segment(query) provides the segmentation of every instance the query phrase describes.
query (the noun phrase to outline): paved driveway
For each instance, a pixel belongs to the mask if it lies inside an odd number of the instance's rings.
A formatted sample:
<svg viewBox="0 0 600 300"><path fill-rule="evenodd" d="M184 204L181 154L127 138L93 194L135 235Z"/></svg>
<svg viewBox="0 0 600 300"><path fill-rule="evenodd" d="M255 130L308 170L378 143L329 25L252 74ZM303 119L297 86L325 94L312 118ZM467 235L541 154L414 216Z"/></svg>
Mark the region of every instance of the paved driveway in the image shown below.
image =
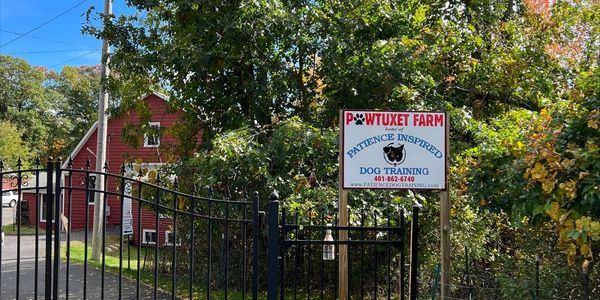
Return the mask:
<svg viewBox="0 0 600 300"><path fill-rule="evenodd" d="M35 236L30 235L21 237L20 263L19 267L20 273L19 293L20 299L42 299L44 295L45 279L45 236L38 237L38 266L36 270L35 257ZM17 255L17 236L5 236L5 246L2 250L2 258L0 269L2 276L0 284L0 299L16 299ZM69 299L83 299L83 266L71 264L68 281L69 285ZM100 299L101 291L101 271L94 269L88 268L87 299ZM106 299L118 299L118 275L106 272L104 290ZM135 281L123 278L123 299L135 299L136 287ZM61 299L65 299L66 281L66 266L65 261L61 261L59 275L59 294ZM150 299L153 295L151 287L140 285L140 299ZM170 295L158 292L157 299L171 299ZM38 276L38 293L36 298L34 284L36 271Z"/></svg>
<svg viewBox="0 0 600 300"><path fill-rule="evenodd" d="M2 225L12 224L13 222L13 220L14 208L7 207L3 207L2 210Z"/></svg>

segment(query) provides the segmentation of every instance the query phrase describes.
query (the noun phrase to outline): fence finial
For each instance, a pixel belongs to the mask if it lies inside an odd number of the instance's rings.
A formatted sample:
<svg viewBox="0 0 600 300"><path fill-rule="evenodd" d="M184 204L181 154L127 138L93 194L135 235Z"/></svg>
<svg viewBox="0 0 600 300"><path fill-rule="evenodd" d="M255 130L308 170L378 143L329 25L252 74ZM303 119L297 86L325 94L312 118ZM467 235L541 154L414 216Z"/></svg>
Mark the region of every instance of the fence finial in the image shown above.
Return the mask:
<svg viewBox="0 0 600 300"><path fill-rule="evenodd" d="M1 172L4 168L4 163L2 159L0 159L0 170Z"/></svg>
<svg viewBox="0 0 600 300"><path fill-rule="evenodd" d="M278 191L274 191L270 194L269 199L270 203L272 201L277 201L279 200L279 196L277 192Z"/></svg>
<svg viewBox="0 0 600 300"><path fill-rule="evenodd" d="M73 167L73 160L71 156L69 156L68 165L67 163L67 168L72 169Z"/></svg>
<svg viewBox="0 0 600 300"><path fill-rule="evenodd" d="M174 188L175 189L179 188L178 187L178 183L179 185L177 177L175 177L173 182Z"/></svg>
<svg viewBox="0 0 600 300"><path fill-rule="evenodd" d="M36 157L35 162L34 160L34 165L37 167L39 167L41 163L41 161L39 157Z"/></svg>
<svg viewBox="0 0 600 300"><path fill-rule="evenodd" d="M121 175L124 175L125 173L126 168L125 164L122 164L121 168L120 172L121 170Z"/></svg>
<svg viewBox="0 0 600 300"><path fill-rule="evenodd" d="M108 162L107 160L104 164L103 168L104 172L108 173L108 169L109 167Z"/></svg>
<svg viewBox="0 0 600 300"><path fill-rule="evenodd" d="M87 168L85 169L90 169L91 167L91 161L89 157L88 157L86 161L85 167Z"/></svg>
<svg viewBox="0 0 600 300"><path fill-rule="evenodd" d="M18 170L20 170L22 166L22 161L20 157L19 157L17 161L17 165L16 166Z"/></svg>

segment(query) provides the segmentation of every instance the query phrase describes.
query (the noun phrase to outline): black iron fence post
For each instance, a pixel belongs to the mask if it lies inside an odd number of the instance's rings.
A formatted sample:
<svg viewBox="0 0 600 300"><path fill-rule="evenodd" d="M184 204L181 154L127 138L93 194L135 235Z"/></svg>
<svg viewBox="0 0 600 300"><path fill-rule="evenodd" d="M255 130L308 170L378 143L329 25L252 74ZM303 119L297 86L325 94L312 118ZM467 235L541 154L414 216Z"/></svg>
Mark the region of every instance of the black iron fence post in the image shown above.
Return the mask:
<svg viewBox="0 0 600 300"><path fill-rule="evenodd" d="M537 254L535 257L535 265L536 269L535 278L535 299L538 300L540 299L540 288L539 284L540 266L539 256Z"/></svg>
<svg viewBox="0 0 600 300"><path fill-rule="evenodd" d="M256 190L253 195L253 202L252 206L253 212L253 247L252 268L252 272L253 276L252 281L252 300L258 300L258 270L260 247L260 241L259 243L260 236L260 226L259 203L259 194Z"/></svg>
<svg viewBox="0 0 600 300"><path fill-rule="evenodd" d="M53 166L52 159L48 158L46 171L47 181L46 192L46 196L43 200L46 204L46 243L45 266L45 299L47 300L51 299L52 295L52 220L53 212L52 205L53 201L52 197L53 191Z"/></svg>
<svg viewBox="0 0 600 300"><path fill-rule="evenodd" d="M279 257L279 224L278 220L279 216L279 202L277 192L273 192L269 197L267 209L268 242L267 259L267 300L276 300L278 293L277 289L278 285Z"/></svg>
<svg viewBox="0 0 600 300"><path fill-rule="evenodd" d="M416 300L418 293L418 241L419 225L418 216L419 218L420 205L415 204L413 207L412 215L411 238L411 242L410 265L410 277L409 279L410 283L410 287L409 291L410 295L410 300Z"/></svg>
<svg viewBox="0 0 600 300"><path fill-rule="evenodd" d="M285 291L285 249L282 245L282 247L279 247L280 255L279 254L280 264L279 262L280 269L280 273L279 273L281 278L280 289L280 299L284 299ZM280 241L284 241L285 239L285 228L286 212L285 208L282 208L282 213L280 221L280 228L279 232L280 236Z"/></svg>
<svg viewBox="0 0 600 300"><path fill-rule="evenodd" d="M118 299L122 298L123 261L123 224L124 216L123 218L124 211L125 189L125 164L122 164L120 172L121 177L119 186L120 198L120 216L121 220L119 228L120 231L119 236L119 262L118 283Z"/></svg>
<svg viewBox="0 0 600 300"><path fill-rule="evenodd" d="M399 223L400 231L400 274L400 300L405 300L405 276L406 278L405 269L405 230L406 232L405 225L405 211L403 207L400 211L400 225Z"/></svg>
<svg viewBox="0 0 600 300"><path fill-rule="evenodd" d="M55 202L54 213L54 244L53 287L53 299L58 299L58 289L60 257L60 236L61 232L60 227L61 219L60 215L61 207L61 178L62 174L61 167L62 162L59 157L55 163L55 173L56 177L55 180L54 198Z"/></svg>

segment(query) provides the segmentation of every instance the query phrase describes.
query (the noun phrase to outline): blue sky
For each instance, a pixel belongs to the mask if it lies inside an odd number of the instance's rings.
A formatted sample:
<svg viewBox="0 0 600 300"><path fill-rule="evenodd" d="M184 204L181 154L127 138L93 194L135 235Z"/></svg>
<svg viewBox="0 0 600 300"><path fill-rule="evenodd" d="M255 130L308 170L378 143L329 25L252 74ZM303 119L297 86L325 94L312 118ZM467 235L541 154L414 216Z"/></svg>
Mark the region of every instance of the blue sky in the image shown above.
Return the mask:
<svg viewBox="0 0 600 300"><path fill-rule="evenodd" d="M77 5L78 6L45 25L21 38L0 48L0 54L14 56L24 59L32 65L46 67L59 72L65 65L77 66L100 64L100 54L101 42L92 37L81 33L82 26L85 21L84 13L93 5L96 12L103 11L104 0L1 0L0 5L0 46L29 31L53 18ZM130 14L134 12L124 4L125 0L113 0L113 11L115 15Z"/></svg>

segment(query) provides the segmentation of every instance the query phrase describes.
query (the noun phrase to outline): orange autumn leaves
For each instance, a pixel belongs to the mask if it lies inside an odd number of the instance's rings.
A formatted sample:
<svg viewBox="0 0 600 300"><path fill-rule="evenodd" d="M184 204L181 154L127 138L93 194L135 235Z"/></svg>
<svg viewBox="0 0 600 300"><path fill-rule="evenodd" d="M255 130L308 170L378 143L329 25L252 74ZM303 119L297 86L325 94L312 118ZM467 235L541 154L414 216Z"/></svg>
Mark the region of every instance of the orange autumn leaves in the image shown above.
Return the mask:
<svg viewBox="0 0 600 300"><path fill-rule="evenodd" d="M544 212L553 222L559 235L558 246L565 253L569 264L574 264L579 254L583 257L583 265L587 264L592 257L591 240L600 240L600 222L591 219L585 211L579 211L574 208L579 196L578 185L579 181L589 176L589 172L578 167L578 163L582 156L591 153L597 153L597 147L593 139L587 142L583 149L573 144L568 144L565 151L560 153L556 150L558 138L563 129L563 125L557 125L550 113L545 110L540 113L541 122L530 137L528 146L529 150L525 156L524 160L527 167L524 176L529 181L529 185L533 187L537 186L541 187L542 199L546 201ZM595 128L597 112L591 111L587 124L589 128Z"/></svg>

